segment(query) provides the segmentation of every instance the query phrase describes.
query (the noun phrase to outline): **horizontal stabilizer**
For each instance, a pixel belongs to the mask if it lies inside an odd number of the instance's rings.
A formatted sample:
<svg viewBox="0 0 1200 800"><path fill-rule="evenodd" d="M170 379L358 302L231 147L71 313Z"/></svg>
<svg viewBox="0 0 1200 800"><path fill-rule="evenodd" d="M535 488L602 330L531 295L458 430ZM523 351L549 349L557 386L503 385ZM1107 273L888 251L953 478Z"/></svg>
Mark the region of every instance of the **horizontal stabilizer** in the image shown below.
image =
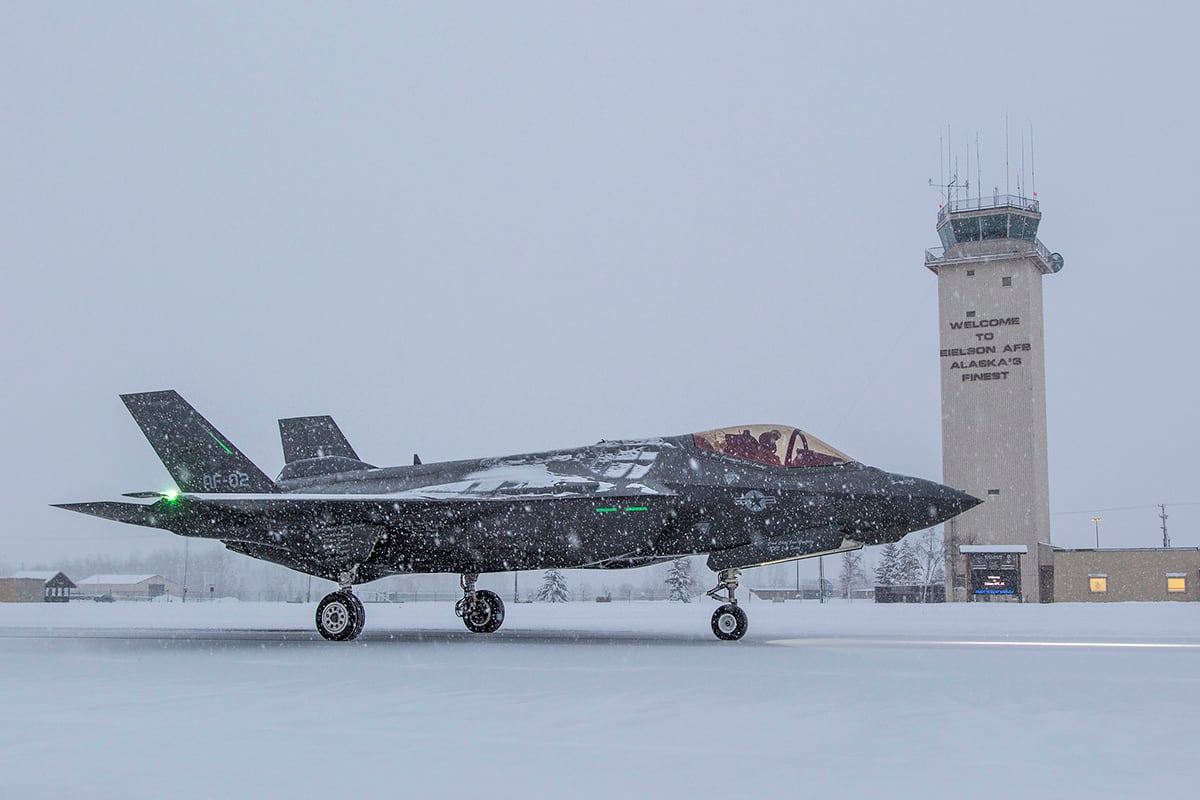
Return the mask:
<svg viewBox="0 0 1200 800"><path fill-rule="evenodd" d="M153 527L158 527L155 513L151 507L145 504L107 501L94 502L53 504L54 507L125 523Z"/></svg>
<svg viewBox="0 0 1200 800"><path fill-rule="evenodd" d="M280 419L278 422L285 463L290 464L294 462L316 458L337 457L359 461L360 459L332 417L326 415Z"/></svg>

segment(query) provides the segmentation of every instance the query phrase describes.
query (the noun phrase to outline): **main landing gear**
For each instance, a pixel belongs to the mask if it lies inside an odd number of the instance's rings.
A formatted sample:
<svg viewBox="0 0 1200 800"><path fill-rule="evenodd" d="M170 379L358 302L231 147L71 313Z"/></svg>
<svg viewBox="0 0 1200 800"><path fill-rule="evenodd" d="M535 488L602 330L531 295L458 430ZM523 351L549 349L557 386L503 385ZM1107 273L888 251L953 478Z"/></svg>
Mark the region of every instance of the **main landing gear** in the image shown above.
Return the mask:
<svg viewBox="0 0 1200 800"><path fill-rule="evenodd" d="M351 585L347 576L343 576L340 589L325 596L318 605L316 612L316 626L319 633L326 639L333 641L349 641L355 639L362 631L365 621L365 610L362 602L353 594Z"/></svg>
<svg viewBox="0 0 1200 800"><path fill-rule="evenodd" d="M503 601L496 593L488 590L475 590L478 574L467 573L461 575L460 582L464 595L455 605L455 614L462 618L466 628L475 633L493 633L501 627L505 614Z"/></svg>
<svg viewBox="0 0 1200 800"><path fill-rule="evenodd" d="M718 600L727 600L726 604L722 605L714 612L711 622L712 631L720 640L738 640L744 636L748 628L748 619L746 613L737 604L735 592L739 584L740 568L722 569L718 574L718 585L707 592L708 596ZM719 596L722 591L726 592L727 598Z"/></svg>

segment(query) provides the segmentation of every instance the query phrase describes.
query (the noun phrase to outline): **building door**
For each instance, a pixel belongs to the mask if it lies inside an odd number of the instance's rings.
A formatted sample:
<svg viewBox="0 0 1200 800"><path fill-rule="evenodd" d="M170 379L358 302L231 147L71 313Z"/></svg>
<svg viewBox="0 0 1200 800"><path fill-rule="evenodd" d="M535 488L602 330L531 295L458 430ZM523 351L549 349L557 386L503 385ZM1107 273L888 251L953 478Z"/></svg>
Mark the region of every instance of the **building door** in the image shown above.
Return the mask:
<svg viewBox="0 0 1200 800"><path fill-rule="evenodd" d="M1054 602L1054 569L1053 565L1041 565L1039 568L1039 601L1042 603L1050 603Z"/></svg>

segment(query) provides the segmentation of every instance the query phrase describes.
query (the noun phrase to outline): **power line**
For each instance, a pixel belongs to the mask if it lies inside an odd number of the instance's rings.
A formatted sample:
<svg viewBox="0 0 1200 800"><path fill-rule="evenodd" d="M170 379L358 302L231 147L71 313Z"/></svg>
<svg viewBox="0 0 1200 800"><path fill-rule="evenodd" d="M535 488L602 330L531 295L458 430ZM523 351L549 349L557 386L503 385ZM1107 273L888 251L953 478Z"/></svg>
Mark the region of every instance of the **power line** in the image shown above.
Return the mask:
<svg viewBox="0 0 1200 800"><path fill-rule="evenodd" d="M1101 512L1106 512L1149 509L1157 509L1164 505L1178 507L1200 506L1200 501L1174 503L1170 502L1162 504L1149 504L1119 507L1101 508L1093 508L1085 510L1052 512L1052 516L1090 514Z"/></svg>

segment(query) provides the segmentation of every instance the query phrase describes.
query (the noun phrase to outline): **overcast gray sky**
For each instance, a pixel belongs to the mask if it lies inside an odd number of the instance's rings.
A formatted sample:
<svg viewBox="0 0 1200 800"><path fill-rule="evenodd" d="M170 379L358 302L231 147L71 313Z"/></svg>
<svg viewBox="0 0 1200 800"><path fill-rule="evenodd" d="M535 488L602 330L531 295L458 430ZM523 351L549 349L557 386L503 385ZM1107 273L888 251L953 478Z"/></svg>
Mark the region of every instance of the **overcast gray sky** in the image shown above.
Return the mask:
<svg viewBox="0 0 1200 800"><path fill-rule="evenodd" d="M936 479L941 474L936 278L923 267L923 250L934 245L940 136L980 137L984 187L1004 186L1004 118L1010 116L1015 163L1022 133L1034 124L1043 241L1066 257L1066 270L1044 281L1053 540L1087 546L1099 512L1103 545L1155 545L1160 539L1156 509L1098 510L1168 502L1173 543L1200 547L1194 304L1200 284L1193 246L1198 178L1196 12L1187 4L636 4L4 4L0 29L0 365L3 369L0 562L24 562L169 544L173 536L48 509L46 504L170 486L169 478L116 395L176 387L271 475L282 463L275 421L280 416L332 413L365 459L380 464L484 456L761 421L800 425L869 464Z"/></svg>

